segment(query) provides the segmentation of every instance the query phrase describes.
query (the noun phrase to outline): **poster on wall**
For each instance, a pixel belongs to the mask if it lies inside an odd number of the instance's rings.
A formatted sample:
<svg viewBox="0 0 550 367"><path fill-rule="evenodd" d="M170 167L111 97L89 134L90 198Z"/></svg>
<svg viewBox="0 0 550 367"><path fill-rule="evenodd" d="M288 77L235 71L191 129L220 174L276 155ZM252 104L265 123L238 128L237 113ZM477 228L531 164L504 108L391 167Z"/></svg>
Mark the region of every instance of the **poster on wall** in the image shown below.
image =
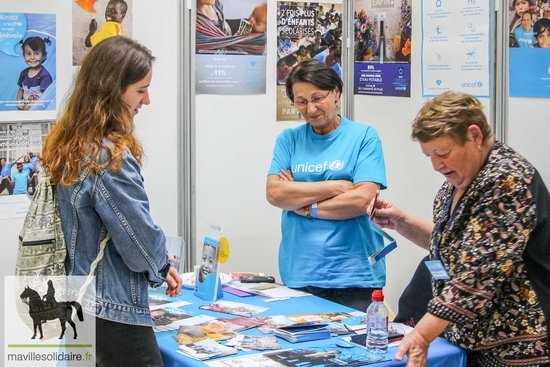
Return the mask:
<svg viewBox="0 0 550 367"><path fill-rule="evenodd" d="M422 91L423 97L432 97L449 90L454 90L480 97L490 97L490 87L491 45L490 41L491 29L492 4L490 0L422 0L422 51L421 64L422 76Z"/></svg>
<svg viewBox="0 0 550 367"><path fill-rule="evenodd" d="M267 2L255 0L215 0L212 6L202 1L197 1L196 17L195 90L196 94L218 94L225 95L266 94L265 74L266 70L267 18Z"/></svg>
<svg viewBox="0 0 550 367"><path fill-rule="evenodd" d="M56 14L11 13L0 12L0 111L23 111L56 110L56 51L57 47L56 38Z"/></svg>
<svg viewBox="0 0 550 367"><path fill-rule="evenodd" d="M4 196L22 194L27 194L32 195L39 179L43 173L39 160L43 143L54 120L28 120L24 121L7 121L0 124L0 174L1 178L0 189L0 196Z"/></svg>
<svg viewBox="0 0 550 367"><path fill-rule="evenodd" d="M133 0L79 0L73 2L72 6L73 40L73 66L81 65L82 60L88 50L100 41L108 37L116 35L123 35L131 38L133 25Z"/></svg>
<svg viewBox="0 0 550 367"><path fill-rule="evenodd" d="M525 0L517 1L510 0L509 29L510 33L509 40L509 61L510 97L550 97L550 67L548 63L550 56L550 2L546 1Z"/></svg>
<svg viewBox="0 0 550 367"><path fill-rule="evenodd" d="M290 5L297 4L286 1L279 1L277 16L277 62L276 66L277 90L277 121L284 121L300 120L298 111L287 97L284 84L291 71L300 61L313 58L326 63L330 66L342 77L341 55L342 43L342 2L323 3L311 2L298 3L301 5Z"/></svg>
<svg viewBox="0 0 550 367"><path fill-rule="evenodd" d="M412 0L384 0L380 1L360 0L355 2L354 37L355 43L354 66L354 94L406 97L410 97L410 85L411 75L410 70L412 27Z"/></svg>

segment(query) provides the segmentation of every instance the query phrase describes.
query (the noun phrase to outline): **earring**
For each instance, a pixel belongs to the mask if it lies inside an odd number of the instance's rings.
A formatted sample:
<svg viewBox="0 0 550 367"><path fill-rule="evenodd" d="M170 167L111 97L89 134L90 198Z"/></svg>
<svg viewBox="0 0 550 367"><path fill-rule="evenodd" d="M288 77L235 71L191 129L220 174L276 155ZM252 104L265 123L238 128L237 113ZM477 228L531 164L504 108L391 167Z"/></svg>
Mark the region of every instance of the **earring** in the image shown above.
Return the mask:
<svg viewBox="0 0 550 367"><path fill-rule="evenodd" d="M298 116L298 118L301 119L302 117L301 113L299 111Z"/></svg>

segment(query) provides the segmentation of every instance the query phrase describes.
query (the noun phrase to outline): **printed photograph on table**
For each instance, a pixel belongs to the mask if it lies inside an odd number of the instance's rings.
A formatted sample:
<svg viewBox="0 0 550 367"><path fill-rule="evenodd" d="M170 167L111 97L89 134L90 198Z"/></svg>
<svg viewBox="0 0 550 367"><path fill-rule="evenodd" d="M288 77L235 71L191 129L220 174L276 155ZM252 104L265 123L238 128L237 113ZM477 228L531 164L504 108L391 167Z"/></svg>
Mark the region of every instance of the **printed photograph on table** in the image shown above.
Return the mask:
<svg viewBox="0 0 550 367"><path fill-rule="evenodd" d="M548 68L547 61L550 56L550 2L546 0L542 1L528 0L510 0L509 7L509 17L510 21L509 28L509 59L510 97L550 97L550 81L548 77Z"/></svg>
<svg viewBox="0 0 550 367"><path fill-rule="evenodd" d="M299 111L292 104L285 92L285 81L291 71L300 61L313 58L325 62L335 70L342 77L341 51L342 47L342 1L329 3L278 1L277 26L276 78L277 88L277 121L300 121Z"/></svg>
<svg viewBox="0 0 550 367"><path fill-rule="evenodd" d="M195 90L197 94L265 94L266 90L265 75L268 13L267 12L267 1L257 0L218 0L212 1L196 0L196 86Z"/></svg>
<svg viewBox="0 0 550 367"><path fill-rule="evenodd" d="M410 97L410 74L412 30L412 0L402 0L380 1L361 0L355 2L353 26L354 38L354 94Z"/></svg>
<svg viewBox="0 0 550 367"><path fill-rule="evenodd" d="M31 120L27 121L13 121L0 123L0 172L1 176L0 191L0 197L7 195L15 195L24 194L33 195L37 184L44 172L39 160L41 155L42 144L48 133L50 126L56 121L52 120L40 120L36 121Z"/></svg>
<svg viewBox="0 0 550 367"><path fill-rule="evenodd" d="M83 58L89 49L102 40L109 37L117 35L126 36L132 38L133 32L133 0L77 0L72 3L73 45L73 66L77 66L81 64Z"/></svg>
<svg viewBox="0 0 550 367"><path fill-rule="evenodd" d="M362 366L378 362L386 361L390 359L382 355L377 355L366 353L358 353L351 348L343 348L336 345L328 345L317 347L310 347L306 349L295 349L263 354L271 359L288 367L311 366L334 367L349 366L347 367Z"/></svg>
<svg viewBox="0 0 550 367"><path fill-rule="evenodd" d="M56 66L57 51L56 28L56 14L6 13L0 12L0 66L0 111L25 111L56 110L56 77L57 73Z"/></svg>

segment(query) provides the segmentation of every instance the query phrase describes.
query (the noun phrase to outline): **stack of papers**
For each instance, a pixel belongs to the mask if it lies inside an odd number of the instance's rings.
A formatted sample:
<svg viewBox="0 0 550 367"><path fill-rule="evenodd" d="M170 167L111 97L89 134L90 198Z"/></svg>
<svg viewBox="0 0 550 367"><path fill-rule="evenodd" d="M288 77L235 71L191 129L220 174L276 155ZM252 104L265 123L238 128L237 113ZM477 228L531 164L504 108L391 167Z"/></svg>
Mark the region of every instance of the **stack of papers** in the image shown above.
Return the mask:
<svg viewBox="0 0 550 367"><path fill-rule="evenodd" d="M315 322L307 322L303 323L285 326L274 329L274 334L292 343L296 343L324 339L329 339L331 336L330 330L327 324Z"/></svg>

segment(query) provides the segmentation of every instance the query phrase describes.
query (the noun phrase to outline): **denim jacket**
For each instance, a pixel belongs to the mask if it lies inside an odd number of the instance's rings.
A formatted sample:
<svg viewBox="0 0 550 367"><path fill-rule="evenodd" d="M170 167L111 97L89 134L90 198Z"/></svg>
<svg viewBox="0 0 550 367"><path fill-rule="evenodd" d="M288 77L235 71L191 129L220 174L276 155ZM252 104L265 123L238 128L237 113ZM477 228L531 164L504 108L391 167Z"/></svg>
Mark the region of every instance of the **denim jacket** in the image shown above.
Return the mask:
<svg viewBox="0 0 550 367"><path fill-rule="evenodd" d="M148 200L144 187L139 165L130 152L123 153L121 167L116 172L110 167L94 173L91 169L84 170L77 183L70 186L57 185L58 200L63 229L67 245L66 271L68 276L88 276L90 269L90 265L97 257L100 243L109 232L111 238L107 243L103 259L99 262L95 271L96 281L96 299L85 299L84 310L106 320L136 325L152 326L148 297L148 285L155 287L159 286L164 282L170 267L166 249L166 241L164 233L153 221L150 214ZM102 151L101 161L106 161L107 151Z"/></svg>

